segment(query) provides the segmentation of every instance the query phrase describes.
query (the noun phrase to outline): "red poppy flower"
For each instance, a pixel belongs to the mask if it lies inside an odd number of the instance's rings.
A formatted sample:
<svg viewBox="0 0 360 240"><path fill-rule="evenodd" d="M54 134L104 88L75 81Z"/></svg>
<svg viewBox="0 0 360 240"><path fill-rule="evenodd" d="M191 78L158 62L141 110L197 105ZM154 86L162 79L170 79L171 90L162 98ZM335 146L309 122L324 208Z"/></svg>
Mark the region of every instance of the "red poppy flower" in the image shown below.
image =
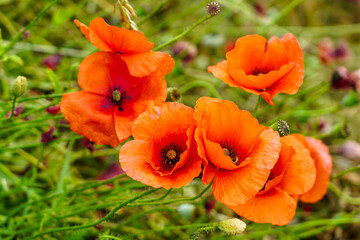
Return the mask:
<svg viewBox="0 0 360 240"><path fill-rule="evenodd" d="M163 187L167 189L172 188L177 188L185 185L200 174L201 170L201 160L197 153L196 143L193 136L195 127L195 122L193 118L193 109L180 103L172 102L168 102L159 107L153 107L139 116L135 122L132 129L133 136L135 140L130 141L123 145L120 151L119 158L121 166L128 176L147 185L157 188Z"/></svg>
<svg viewBox="0 0 360 240"><path fill-rule="evenodd" d="M316 174L315 165L308 149L293 135L289 135L281 138L281 149L279 159L271 172L267 182L254 198L251 199L244 204L236 206L228 206L238 214L252 221L259 223L270 223L276 225L283 225L288 224L295 215L297 204L297 196L310 190L314 185Z"/></svg>
<svg viewBox="0 0 360 240"><path fill-rule="evenodd" d="M278 133L259 124L257 120L247 111L241 110L233 103L229 101L210 98L206 97L202 97L197 102L194 115L197 125L195 133L195 138L198 144L198 150L200 157L204 160L203 164L204 166L202 179L204 184L209 184L213 178L212 186L214 197L220 202L229 205L233 205L243 204L247 201L252 198L262 189L268 178L271 170L279 157L280 147L280 138Z"/></svg>
<svg viewBox="0 0 360 240"><path fill-rule="evenodd" d="M226 54L226 60L208 68L208 71L231 86L240 88L246 91L257 95L261 95L269 104L273 105L272 98L279 93L295 94L302 84L304 76L303 53L296 38L292 34L288 33L283 38L271 37L267 42L264 37L257 35L250 35L242 37L237 40L234 48Z"/></svg>
<svg viewBox="0 0 360 240"><path fill-rule="evenodd" d="M297 140L301 141L304 145L310 152L312 158L314 162L316 169L316 177L315 182L313 186L310 190L299 196L299 198L302 202L309 203L314 203L322 199L327 192L328 186L330 180L330 176L332 169L332 159L327 146L320 140L310 137L305 137L299 134L294 134Z"/></svg>
<svg viewBox="0 0 360 240"><path fill-rule="evenodd" d="M165 75L171 72L171 71L174 66L174 61L169 54L161 52L154 52L150 51L153 47L153 43L149 42L143 33L134 30L130 30L113 26L107 24L103 18L95 18L92 22L91 20L89 27L77 20L74 20L75 24L79 27L81 31L90 42L96 47L102 51L118 53L122 59L127 65L130 75L137 77L143 77L148 75L159 69L164 75Z"/></svg>
<svg viewBox="0 0 360 240"><path fill-rule="evenodd" d="M96 52L83 60L79 67L78 81L83 91L65 94L60 104L61 110L64 115L66 120L70 122L70 126L73 131L84 136L93 142L100 144L108 144L114 147L118 146L123 141L130 137L132 124L140 113L144 112L150 106L164 103L167 93L167 87L163 75L160 71L156 71L145 77L136 77L131 75L125 62L120 55L112 52Z"/></svg>

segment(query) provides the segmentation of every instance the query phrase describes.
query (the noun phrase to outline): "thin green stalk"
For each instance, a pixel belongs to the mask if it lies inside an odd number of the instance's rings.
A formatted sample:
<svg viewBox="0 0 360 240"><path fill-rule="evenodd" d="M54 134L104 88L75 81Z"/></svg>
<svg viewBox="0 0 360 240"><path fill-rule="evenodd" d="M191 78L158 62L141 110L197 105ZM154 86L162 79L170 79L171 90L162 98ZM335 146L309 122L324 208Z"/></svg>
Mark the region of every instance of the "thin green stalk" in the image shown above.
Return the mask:
<svg viewBox="0 0 360 240"><path fill-rule="evenodd" d="M185 92L186 92L190 90L191 89L199 87L203 87L207 89L211 95L212 96L219 99L222 99L219 93L215 87L210 83L206 81L198 80L187 83L179 89L179 90L182 96Z"/></svg>
<svg viewBox="0 0 360 240"><path fill-rule="evenodd" d="M163 196L162 196L158 198L154 199L150 199L146 200L147 199L143 200L139 200L138 202L154 202L159 201L165 198L170 194L173 189L172 188L168 190L167 191Z"/></svg>
<svg viewBox="0 0 360 240"><path fill-rule="evenodd" d="M158 205L169 204L174 203L187 201L191 201L195 200L199 198L211 187L212 183L212 182L205 187L199 194L193 197L189 198L176 199L165 201L154 202L146 203L132 204L128 206L139 206L154 205Z"/></svg>
<svg viewBox="0 0 360 240"><path fill-rule="evenodd" d="M57 197L63 195L65 196L84 191L93 188L112 183L117 180L127 175L125 174L121 174L111 179L104 181L97 181L91 184L87 183L83 187L79 186L74 187L73 189L68 192L62 193L64 194L58 193L54 193L52 194L39 199L28 202L21 205L11 211L7 217L7 220L26 207L35 204L48 200L53 199L51 198Z"/></svg>
<svg viewBox="0 0 360 240"><path fill-rule="evenodd" d="M139 22L137 25L140 27L141 25L147 21L152 17L166 5L169 0L165 0L159 4L151 13L147 15L141 20Z"/></svg>
<svg viewBox="0 0 360 240"><path fill-rule="evenodd" d="M20 99L18 102L34 101L35 100L47 98L61 98L63 94L49 94L47 95L41 95L32 97L24 98Z"/></svg>
<svg viewBox="0 0 360 240"><path fill-rule="evenodd" d="M133 234L125 236L123 239L133 239L137 236L141 236L146 235L153 233L158 233L162 232L178 230L187 229L194 229L206 227L211 227L208 225L214 225L218 223L202 223L200 224L193 224L178 226L174 226L166 227L159 229L154 229L145 231L138 233Z"/></svg>
<svg viewBox="0 0 360 240"><path fill-rule="evenodd" d="M153 189L140 194L139 195L124 202L123 202L116 207L106 215L102 218L97 221L88 224L76 226L65 227L57 228L41 232L30 237L26 238L27 239L32 239L37 238L46 234L63 231L67 231L83 229L95 226L109 219L116 211L132 202L136 201L136 200L152 193L160 189Z"/></svg>
<svg viewBox="0 0 360 240"><path fill-rule="evenodd" d="M213 225L202 227L198 229L192 234L193 236L192 240L193 239L194 240L198 239L198 233L203 231L207 231L214 230L217 226L218 225L214 224Z"/></svg>
<svg viewBox="0 0 360 240"><path fill-rule="evenodd" d="M12 103L12 107L10 119L11 121L13 116L14 116L15 107L16 99L18 99L14 96Z"/></svg>
<svg viewBox="0 0 360 240"><path fill-rule="evenodd" d="M330 190L338 197L342 199L347 203L353 205L360 205L360 197L354 197L350 196L347 194L343 192L334 184L330 182L328 186L329 190Z"/></svg>
<svg viewBox="0 0 360 240"><path fill-rule="evenodd" d="M158 51L169 45L170 45L186 35L198 26L204 22L215 16L209 15L207 15L207 16L199 20L190 27L184 31L183 32L172 39L168 41L153 49L153 51Z"/></svg>
<svg viewBox="0 0 360 240"><path fill-rule="evenodd" d="M252 113L253 116L256 116L257 114L257 112L259 108L261 100L261 95L259 95L257 99L257 100L256 104Z"/></svg>
<svg viewBox="0 0 360 240"><path fill-rule="evenodd" d="M265 26L264 27L261 32L261 34L264 34L268 28L276 24L277 23L284 17L288 14L296 7L301 4L304 0L292 0L287 6L283 8L279 14L274 17L270 23Z"/></svg>
<svg viewBox="0 0 360 240"><path fill-rule="evenodd" d="M55 0L52 2L39 13L33 21L29 24L12 39L10 43L6 45L0 53L0 58L1 58L10 50L11 50L14 45L21 39L22 35L34 25L46 12L48 10L60 0Z"/></svg>
<svg viewBox="0 0 360 240"><path fill-rule="evenodd" d="M343 171L332 177L331 176L331 180L333 180L341 177L351 172L357 171L360 170L360 165L353 167L349 169Z"/></svg>
<svg viewBox="0 0 360 240"><path fill-rule="evenodd" d="M65 183L65 177L69 175L69 171L70 165L71 155L74 142L74 140L71 140L68 145L68 149L63 166L60 177L58 181L57 189L57 193L64 193L64 189L66 185L64 185Z"/></svg>

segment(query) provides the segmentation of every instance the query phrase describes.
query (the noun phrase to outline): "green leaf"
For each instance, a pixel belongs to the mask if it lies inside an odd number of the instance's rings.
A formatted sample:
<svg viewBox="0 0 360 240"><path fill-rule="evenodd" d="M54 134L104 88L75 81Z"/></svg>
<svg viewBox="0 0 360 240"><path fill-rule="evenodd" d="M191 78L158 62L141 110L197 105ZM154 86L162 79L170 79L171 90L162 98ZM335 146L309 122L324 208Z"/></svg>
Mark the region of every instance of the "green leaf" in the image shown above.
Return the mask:
<svg viewBox="0 0 360 240"><path fill-rule="evenodd" d="M47 69L46 72L48 76L54 87L55 91L55 93L62 93L62 88L59 80L55 73L50 69Z"/></svg>

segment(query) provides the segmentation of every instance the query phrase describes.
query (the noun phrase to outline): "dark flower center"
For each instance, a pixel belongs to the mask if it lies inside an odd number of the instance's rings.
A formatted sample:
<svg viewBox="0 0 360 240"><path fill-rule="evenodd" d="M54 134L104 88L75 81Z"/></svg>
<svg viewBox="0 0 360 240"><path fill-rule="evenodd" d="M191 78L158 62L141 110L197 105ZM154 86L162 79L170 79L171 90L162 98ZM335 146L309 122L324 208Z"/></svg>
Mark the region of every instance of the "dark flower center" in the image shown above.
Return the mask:
<svg viewBox="0 0 360 240"><path fill-rule="evenodd" d="M125 91L120 89L120 87L118 86L116 86L109 89L106 97L109 102L110 103L117 106L120 112L121 112L124 110L122 106L122 104L124 101L124 100L128 98Z"/></svg>
<svg viewBox="0 0 360 240"><path fill-rule="evenodd" d="M232 159L233 164L238 165L239 161L239 159L237 155L237 151L235 147L230 142L226 141L220 141L220 145L222 148L225 155L228 156Z"/></svg>
<svg viewBox="0 0 360 240"><path fill-rule="evenodd" d="M173 143L170 144L165 146L161 151L162 165L166 168L172 169L175 165L180 159L180 156L183 151L182 151L181 147Z"/></svg>
<svg viewBox="0 0 360 240"><path fill-rule="evenodd" d="M266 74L270 72L271 71L272 71L271 69L263 68L255 68L255 69L251 71L251 75L260 76L264 74Z"/></svg>

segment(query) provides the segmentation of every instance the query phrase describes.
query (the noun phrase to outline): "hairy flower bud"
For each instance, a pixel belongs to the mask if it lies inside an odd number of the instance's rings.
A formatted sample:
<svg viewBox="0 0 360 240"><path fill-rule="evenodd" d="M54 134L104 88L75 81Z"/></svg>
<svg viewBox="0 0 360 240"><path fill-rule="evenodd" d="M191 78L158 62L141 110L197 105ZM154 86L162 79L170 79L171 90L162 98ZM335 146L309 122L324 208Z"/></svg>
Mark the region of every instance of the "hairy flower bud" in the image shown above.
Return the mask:
<svg viewBox="0 0 360 240"><path fill-rule="evenodd" d="M19 76L12 82L11 87L11 91L12 93L15 98L22 96L25 92L27 88L27 81L26 77L22 76Z"/></svg>
<svg viewBox="0 0 360 240"><path fill-rule="evenodd" d="M236 218L231 218L233 219L229 219L219 222L218 225L217 225L219 229L227 234L232 235L234 235L242 233L246 228L246 224L242 221L241 220Z"/></svg>
<svg viewBox="0 0 360 240"><path fill-rule="evenodd" d="M285 136L289 134L290 132L290 128L287 122L283 120L279 120L277 123L278 131L279 132L281 136Z"/></svg>
<svg viewBox="0 0 360 240"><path fill-rule="evenodd" d="M351 133L349 129L347 124L345 123L338 123L331 128L330 133L329 135L336 138L345 138L349 137Z"/></svg>
<svg viewBox="0 0 360 240"><path fill-rule="evenodd" d="M210 2L207 6L206 8L208 13L213 16L214 16L220 13L221 8L219 4L216 2Z"/></svg>

